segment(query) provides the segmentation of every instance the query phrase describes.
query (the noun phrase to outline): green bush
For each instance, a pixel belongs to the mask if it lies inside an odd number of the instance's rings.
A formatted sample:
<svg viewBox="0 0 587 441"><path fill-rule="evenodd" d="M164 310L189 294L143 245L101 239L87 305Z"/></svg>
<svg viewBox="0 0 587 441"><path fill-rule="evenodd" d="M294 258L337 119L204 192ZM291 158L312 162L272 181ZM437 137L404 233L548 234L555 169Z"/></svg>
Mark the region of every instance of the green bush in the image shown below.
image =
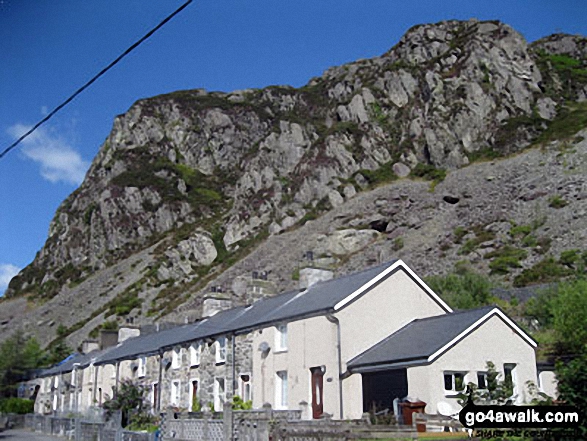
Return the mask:
<svg viewBox="0 0 587 441"><path fill-rule="evenodd" d="M446 176L446 170L437 168L434 165L418 163L411 172L412 176L423 178L423 179L438 182L440 182L444 180Z"/></svg>
<svg viewBox="0 0 587 441"><path fill-rule="evenodd" d="M0 413L26 414L34 412L34 401L29 399L15 398L14 397L0 400Z"/></svg>
<svg viewBox="0 0 587 441"><path fill-rule="evenodd" d="M553 208L558 209L565 207L568 203L568 202L558 195L554 195L556 196L551 197L549 201L549 206Z"/></svg>
<svg viewBox="0 0 587 441"><path fill-rule="evenodd" d="M389 162L384 164L379 168L375 170L362 169L358 172L368 181L369 187L373 188L379 185L381 185L397 180L397 175L393 171L391 162Z"/></svg>
<svg viewBox="0 0 587 441"><path fill-rule="evenodd" d="M485 305L490 304L492 299L491 292L493 285L491 281L486 277L475 273L468 269L464 269L456 273L452 273L445 276L432 276L427 278L426 281L432 290L439 294L451 307L458 309L469 309Z"/></svg>
<svg viewBox="0 0 587 441"><path fill-rule="evenodd" d="M574 272L565 266L556 261L553 257L547 257L530 268L523 270L520 275L516 276L513 283L515 287L520 287L535 284L556 282L570 275Z"/></svg>
<svg viewBox="0 0 587 441"><path fill-rule="evenodd" d="M485 255L486 259L494 258L493 259L488 266L493 274L501 274L503 275L509 273L511 268L517 268L521 267L520 260L524 259L528 256L527 251L507 245Z"/></svg>

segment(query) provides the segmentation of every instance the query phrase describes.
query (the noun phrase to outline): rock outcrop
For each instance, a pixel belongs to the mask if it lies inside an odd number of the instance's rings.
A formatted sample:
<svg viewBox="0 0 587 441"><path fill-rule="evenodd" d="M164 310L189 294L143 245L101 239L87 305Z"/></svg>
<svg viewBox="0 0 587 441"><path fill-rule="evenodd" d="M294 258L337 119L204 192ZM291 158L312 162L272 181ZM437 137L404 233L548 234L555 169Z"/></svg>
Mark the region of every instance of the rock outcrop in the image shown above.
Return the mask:
<svg viewBox="0 0 587 441"><path fill-rule="evenodd" d="M422 25L411 28L396 46L382 56L331 68L299 89L283 86L231 92L181 91L138 101L124 114L115 118L113 129L92 164L82 185L61 204L52 222L47 242L34 261L12 280L5 297L28 296L35 301L52 302L119 264L126 289L112 294L100 282L101 310L88 311L87 317L103 317L122 298L140 316L159 317L188 300L182 287L199 290L269 237L286 232L370 194L374 188L410 176L440 181L445 174L484 158L495 158L519 151L535 143L549 143L572 135L581 128L565 117L586 110L578 104L587 98L586 39L557 34L528 45L520 34L503 23L471 20ZM326 231L316 239L318 252L327 256L357 256L388 234L395 250L420 245L417 239L398 242L407 232L427 224L420 207L398 222L393 216L418 204L402 193L375 204L379 217L367 218L361 229L343 225L340 231ZM465 206L466 194L443 194L446 208ZM142 264L128 269L123 263L141 252ZM496 175L482 181L505 187ZM139 303L128 303L130 298L140 298Z"/></svg>

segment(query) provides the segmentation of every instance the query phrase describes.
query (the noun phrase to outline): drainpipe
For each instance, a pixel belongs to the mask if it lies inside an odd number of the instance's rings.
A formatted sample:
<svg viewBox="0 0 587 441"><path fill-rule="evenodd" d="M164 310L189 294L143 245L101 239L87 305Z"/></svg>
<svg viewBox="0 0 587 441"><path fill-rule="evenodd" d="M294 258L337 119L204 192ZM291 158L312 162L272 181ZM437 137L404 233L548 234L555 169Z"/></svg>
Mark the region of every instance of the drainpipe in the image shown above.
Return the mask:
<svg viewBox="0 0 587 441"><path fill-rule="evenodd" d="M235 334L233 333L231 337L232 355L232 395L231 399L234 399L235 394L237 390L236 370L235 355Z"/></svg>
<svg viewBox="0 0 587 441"><path fill-rule="evenodd" d="M342 366L341 343L341 336L340 323L337 317L333 315L329 314L326 316L327 320L336 325L337 331L337 344L338 370L339 402L339 417L342 421L343 417L343 394L342 381L343 377Z"/></svg>
<svg viewBox="0 0 587 441"><path fill-rule="evenodd" d="M79 383L80 379L79 378L78 371L80 364L81 363L74 363L72 371L72 381L75 385L73 389L74 397L73 396L74 408L74 412L77 413L79 409L78 394L78 389L81 389L81 385Z"/></svg>
<svg viewBox="0 0 587 441"><path fill-rule="evenodd" d="M93 392L92 407L96 406L97 399L98 379L98 372L99 366L94 365L94 377Z"/></svg>

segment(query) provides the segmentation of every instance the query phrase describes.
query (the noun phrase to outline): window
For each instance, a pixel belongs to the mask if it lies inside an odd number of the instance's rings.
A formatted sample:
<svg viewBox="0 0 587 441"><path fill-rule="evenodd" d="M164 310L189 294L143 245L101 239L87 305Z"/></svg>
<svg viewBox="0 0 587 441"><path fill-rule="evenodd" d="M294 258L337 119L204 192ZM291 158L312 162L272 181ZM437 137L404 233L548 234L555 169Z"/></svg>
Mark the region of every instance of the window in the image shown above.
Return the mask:
<svg viewBox="0 0 587 441"><path fill-rule="evenodd" d="M172 353L172 361L171 366L174 370L180 368L181 364L181 349L179 348L175 348Z"/></svg>
<svg viewBox="0 0 587 441"><path fill-rule="evenodd" d="M513 396L517 395L516 382L516 364L512 363L504 363L504 382L506 387L511 387L512 394Z"/></svg>
<svg viewBox="0 0 587 441"><path fill-rule="evenodd" d="M216 342L216 354L215 352L216 363L224 363L226 360L226 338L224 337L220 337Z"/></svg>
<svg viewBox="0 0 587 441"><path fill-rule="evenodd" d="M171 397L170 401L171 405L178 406L179 406L180 401L180 397L181 385L180 380L173 380L171 386Z"/></svg>
<svg viewBox="0 0 587 441"><path fill-rule="evenodd" d="M276 340L275 344L277 352L278 351L283 351L287 350L287 324L283 324L283 325L276 326Z"/></svg>
<svg viewBox="0 0 587 441"><path fill-rule="evenodd" d="M199 380L197 379L191 379L190 382L189 392L190 402L189 401L190 406L189 410L193 412L201 411L200 410L200 404L198 398L198 390Z"/></svg>
<svg viewBox="0 0 587 441"><path fill-rule="evenodd" d="M146 357L141 357L139 360L138 365L137 374L140 379L146 375Z"/></svg>
<svg viewBox="0 0 587 441"><path fill-rule="evenodd" d="M158 392L158 383L156 383L158 382L152 383L150 398L151 404L152 409L156 409L157 404Z"/></svg>
<svg viewBox="0 0 587 441"><path fill-rule="evenodd" d="M241 374L239 377L239 394L242 399L244 402L252 400L251 395L251 378L250 374Z"/></svg>
<svg viewBox="0 0 587 441"><path fill-rule="evenodd" d="M477 384L479 389L487 389L488 379L488 373L486 372L477 372Z"/></svg>
<svg viewBox="0 0 587 441"><path fill-rule="evenodd" d="M445 391L458 392L463 391L465 387L465 380L464 382L465 372L444 372L444 387Z"/></svg>
<svg viewBox="0 0 587 441"><path fill-rule="evenodd" d="M201 344L197 343L195 343L190 346L189 351L190 361L190 365L191 367L200 365L201 351Z"/></svg>
<svg viewBox="0 0 587 441"><path fill-rule="evenodd" d="M215 378L214 387L214 410L218 412L223 410L223 406L226 399L225 382L225 378Z"/></svg>
<svg viewBox="0 0 587 441"><path fill-rule="evenodd" d="M275 404L277 409L287 409L288 405L288 376L287 371L277 371L276 374L276 389L275 387L276 395Z"/></svg>

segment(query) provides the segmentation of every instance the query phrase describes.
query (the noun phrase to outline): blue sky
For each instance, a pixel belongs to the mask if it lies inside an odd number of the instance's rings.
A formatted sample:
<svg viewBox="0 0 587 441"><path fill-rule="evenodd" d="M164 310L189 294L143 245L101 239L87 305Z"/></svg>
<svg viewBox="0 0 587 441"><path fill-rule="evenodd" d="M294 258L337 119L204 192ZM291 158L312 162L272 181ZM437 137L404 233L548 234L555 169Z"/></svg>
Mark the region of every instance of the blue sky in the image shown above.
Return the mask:
<svg viewBox="0 0 587 441"><path fill-rule="evenodd" d="M115 116L124 112L138 99L182 89L202 88L225 91L278 84L301 86L330 66L379 55L391 48L412 25L451 19L498 19L512 26L531 41L556 32L587 35L586 1L517 0L513 1L429 0L394 1L390 0L196 0L189 7L69 105L30 139L0 161L0 294L4 290L10 277L30 262L46 240L50 220L61 201L79 185L90 163L109 132ZM35 123L167 15L182 4L184 0L0 0L0 151L10 144L18 134Z"/></svg>

